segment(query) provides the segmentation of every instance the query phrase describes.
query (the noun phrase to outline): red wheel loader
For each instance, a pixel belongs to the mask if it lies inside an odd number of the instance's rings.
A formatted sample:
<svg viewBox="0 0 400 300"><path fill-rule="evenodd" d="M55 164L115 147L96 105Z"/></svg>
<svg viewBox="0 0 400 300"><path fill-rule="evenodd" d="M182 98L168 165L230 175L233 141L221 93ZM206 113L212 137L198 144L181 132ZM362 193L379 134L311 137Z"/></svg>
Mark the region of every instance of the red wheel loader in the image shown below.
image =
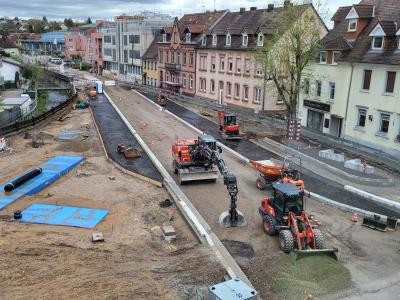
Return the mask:
<svg viewBox="0 0 400 300"><path fill-rule="evenodd" d="M336 259L337 248L328 249L324 248L324 237L321 231L317 227L319 225L310 218L304 209L304 192L294 185L289 183L274 182L272 185L274 196L270 198L262 198L259 212L262 217L264 231L269 235L274 235L279 234L279 242L281 250L287 253L294 251L296 258L302 257L306 255L321 254L327 254L332 256Z"/></svg>
<svg viewBox="0 0 400 300"><path fill-rule="evenodd" d="M227 113L223 111L218 111L219 126L220 132L224 139L229 140L239 140L243 138L243 134L240 133L240 127L237 123L237 118L235 114L231 113Z"/></svg>

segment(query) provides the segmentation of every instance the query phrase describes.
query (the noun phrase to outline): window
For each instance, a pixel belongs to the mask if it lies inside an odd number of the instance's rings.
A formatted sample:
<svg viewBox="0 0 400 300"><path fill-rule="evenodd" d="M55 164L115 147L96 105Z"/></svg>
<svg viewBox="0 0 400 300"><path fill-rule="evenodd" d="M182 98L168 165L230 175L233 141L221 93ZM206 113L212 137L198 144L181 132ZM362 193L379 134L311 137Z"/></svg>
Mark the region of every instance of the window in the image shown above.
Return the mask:
<svg viewBox="0 0 400 300"><path fill-rule="evenodd" d="M168 51L165 51L165 63L168 63L169 61L168 55Z"/></svg>
<svg viewBox="0 0 400 300"><path fill-rule="evenodd" d="M104 48L104 55L107 56L112 56L112 49Z"/></svg>
<svg viewBox="0 0 400 300"><path fill-rule="evenodd" d="M380 125L379 132L387 134L389 129L390 118L390 114L385 113L381 113L380 116Z"/></svg>
<svg viewBox="0 0 400 300"><path fill-rule="evenodd" d="M249 96L249 87L248 85L244 85L243 92L243 98L244 100L248 100Z"/></svg>
<svg viewBox="0 0 400 300"><path fill-rule="evenodd" d="M200 55L200 70L207 70L207 56L202 55L201 57Z"/></svg>
<svg viewBox="0 0 400 300"><path fill-rule="evenodd" d="M182 76L182 85L185 89L186 85L186 76L184 73Z"/></svg>
<svg viewBox="0 0 400 300"><path fill-rule="evenodd" d="M217 35L213 34L212 39L212 45L215 46L217 45Z"/></svg>
<svg viewBox="0 0 400 300"><path fill-rule="evenodd" d="M193 76L191 75L189 75L189 88L192 89L193 89Z"/></svg>
<svg viewBox="0 0 400 300"><path fill-rule="evenodd" d="M210 81L210 91L211 93L215 93L215 82L212 78Z"/></svg>
<svg viewBox="0 0 400 300"><path fill-rule="evenodd" d="M185 39L186 39L186 43L191 43L191 34L189 31L187 34L186 32Z"/></svg>
<svg viewBox="0 0 400 300"><path fill-rule="evenodd" d="M240 85L236 83L235 86L235 98L239 98L240 96Z"/></svg>
<svg viewBox="0 0 400 300"><path fill-rule="evenodd" d="M316 82L316 96L320 97L321 95L322 86L322 82L318 80Z"/></svg>
<svg viewBox="0 0 400 300"><path fill-rule="evenodd" d="M255 74L259 76L263 75L262 63L258 62L256 64L256 68L255 72L256 72Z"/></svg>
<svg viewBox="0 0 400 300"><path fill-rule="evenodd" d="M231 82L227 82L226 86L227 88L227 96L231 96L231 89L232 85Z"/></svg>
<svg viewBox="0 0 400 300"><path fill-rule="evenodd" d="M175 62L175 53L173 49L171 51L171 63L174 64Z"/></svg>
<svg viewBox="0 0 400 300"><path fill-rule="evenodd" d="M202 41L202 46L206 46L207 37L205 36L203 36Z"/></svg>
<svg viewBox="0 0 400 300"><path fill-rule="evenodd" d="M204 78L200 78L200 91L206 91L206 79Z"/></svg>
<svg viewBox="0 0 400 300"><path fill-rule="evenodd" d="M373 49L382 49L383 47L384 37L380 37L376 36L377 37L373 37L372 48Z"/></svg>
<svg viewBox="0 0 400 300"><path fill-rule="evenodd" d="M211 58L211 71L215 71L216 67L216 59L213 55Z"/></svg>
<svg viewBox="0 0 400 300"><path fill-rule="evenodd" d="M139 59L140 57L140 51L138 50L129 50L129 57L132 59Z"/></svg>
<svg viewBox="0 0 400 300"><path fill-rule="evenodd" d="M222 71L223 73L225 66L224 64L225 60L223 56L220 56L219 65L219 71Z"/></svg>
<svg viewBox="0 0 400 300"><path fill-rule="evenodd" d="M128 45L127 44L127 42L128 38L127 35L124 35L123 38L124 46Z"/></svg>
<svg viewBox="0 0 400 300"><path fill-rule="evenodd" d="M394 91L395 82L396 76L396 72L388 71L387 74L386 80L386 84L385 93L392 94Z"/></svg>
<svg viewBox="0 0 400 300"><path fill-rule="evenodd" d="M357 126L360 127L365 127L367 111L367 109L361 108L359 108L358 111L358 117Z"/></svg>
<svg viewBox="0 0 400 300"><path fill-rule="evenodd" d="M256 88L255 91L255 97L254 101L256 102L260 102L262 98L262 89L260 88Z"/></svg>
<svg viewBox="0 0 400 300"><path fill-rule="evenodd" d="M104 36L104 43L111 43L111 36Z"/></svg>
<svg viewBox="0 0 400 300"><path fill-rule="evenodd" d="M115 41L115 36L112 36L112 44L115 45L116 44Z"/></svg>
<svg viewBox="0 0 400 300"><path fill-rule="evenodd" d="M307 79L304 79L304 94L308 95L309 94L310 84L309 79L305 78Z"/></svg>
<svg viewBox="0 0 400 300"><path fill-rule="evenodd" d="M350 19L348 22L348 30L349 32L353 32L356 31L357 27L357 19Z"/></svg>
<svg viewBox="0 0 400 300"><path fill-rule="evenodd" d="M326 64L327 62L327 52L325 51L320 51L320 63L322 64Z"/></svg>
<svg viewBox="0 0 400 300"><path fill-rule="evenodd" d="M140 42L140 36L138 35L129 35L129 43L134 44L139 44Z"/></svg>
<svg viewBox="0 0 400 300"><path fill-rule="evenodd" d="M363 82L362 89L365 90L369 90L370 88L371 78L372 74L372 70L364 70Z"/></svg>
<svg viewBox="0 0 400 300"><path fill-rule="evenodd" d="M160 50L159 57L159 62L162 63L163 63L163 50Z"/></svg>
<svg viewBox="0 0 400 300"><path fill-rule="evenodd" d="M194 52L189 52L189 65L193 65L194 63Z"/></svg>
<svg viewBox="0 0 400 300"><path fill-rule="evenodd" d="M264 35L261 33L258 34L257 45L258 47L262 47L264 44Z"/></svg>
<svg viewBox="0 0 400 300"><path fill-rule="evenodd" d="M232 58L228 58L228 70L229 72L233 72L233 59Z"/></svg>
<svg viewBox="0 0 400 300"><path fill-rule="evenodd" d="M243 34L242 39L242 46L247 46L248 44L248 36L245 32L245 34Z"/></svg>
<svg viewBox="0 0 400 300"><path fill-rule="evenodd" d="M167 42L167 34L165 33L163 34L162 35L162 42L165 43Z"/></svg>
<svg viewBox="0 0 400 300"><path fill-rule="evenodd" d="M226 36L226 46L231 46L231 35L228 33Z"/></svg>
<svg viewBox="0 0 400 300"><path fill-rule="evenodd" d="M337 64L338 62L339 57L340 59L341 52L337 51L333 51L332 64Z"/></svg>
<svg viewBox="0 0 400 300"><path fill-rule="evenodd" d="M251 67L251 63L250 59L245 59L245 73L248 74L250 73Z"/></svg>
<svg viewBox="0 0 400 300"><path fill-rule="evenodd" d="M187 61L186 56L186 51L184 51L183 54L183 59L182 64L185 65L186 65L186 59Z"/></svg>
<svg viewBox="0 0 400 300"><path fill-rule="evenodd" d="M126 50L124 50L124 62L127 63L128 61L128 51Z"/></svg>
<svg viewBox="0 0 400 300"><path fill-rule="evenodd" d="M177 32L174 32L173 35L173 39L174 43L177 43Z"/></svg>
<svg viewBox="0 0 400 300"><path fill-rule="evenodd" d="M335 96L335 84L334 82L330 82L329 85L329 96L330 100L334 100Z"/></svg>
<svg viewBox="0 0 400 300"><path fill-rule="evenodd" d="M180 53L181 52L177 51L176 56L176 63L179 64L180 64Z"/></svg>
<svg viewBox="0 0 400 300"><path fill-rule="evenodd" d="M240 58L236 58L236 71L237 73L241 73L241 60Z"/></svg>

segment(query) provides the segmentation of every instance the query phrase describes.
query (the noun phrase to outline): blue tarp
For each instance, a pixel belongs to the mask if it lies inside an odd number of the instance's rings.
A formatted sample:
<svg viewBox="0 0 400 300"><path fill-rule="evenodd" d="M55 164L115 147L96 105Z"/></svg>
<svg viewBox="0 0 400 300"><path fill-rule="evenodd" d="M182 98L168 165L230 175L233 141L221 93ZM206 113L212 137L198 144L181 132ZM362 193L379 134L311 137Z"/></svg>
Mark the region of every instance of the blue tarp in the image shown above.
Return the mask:
<svg viewBox="0 0 400 300"><path fill-rule="evenodd" d="M76 166L86 158L79 156L56 156L49 160L42 165L42 173L25 183L21 186L8 193L4 192L4 186L6 183L0 185L0 210L4 209L8 205L20 198L26 195L32 195L37 193L55 181L59 178L64 175ZM17 176L16 178L21 176L21 175Z"/></svg>
<svg viewBox="0 0 400 300"><path fill-rule="evenodd" d="M35 223L54 225L59 225L89 228L93 228L108 214L109 210L66 206L36 203L31 205L22 211L22 219L16 220L17 221Z"/></svg>

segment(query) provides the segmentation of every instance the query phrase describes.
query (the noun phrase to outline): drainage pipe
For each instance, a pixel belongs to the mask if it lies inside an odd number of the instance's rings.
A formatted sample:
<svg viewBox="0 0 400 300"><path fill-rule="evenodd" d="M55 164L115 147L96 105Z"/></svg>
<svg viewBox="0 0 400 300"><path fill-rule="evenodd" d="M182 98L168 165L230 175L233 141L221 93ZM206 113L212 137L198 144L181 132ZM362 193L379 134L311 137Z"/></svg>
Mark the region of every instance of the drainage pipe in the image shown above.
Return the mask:
<svg viewBox="0 0 400 300"><path fill-rule="evenodd" d="M10 192L16 188L20 186L29 180L37 176L42 173L42 168L38 167L21 176L17 178L12 181L8 182L4 187L5 192Z"/></svg>

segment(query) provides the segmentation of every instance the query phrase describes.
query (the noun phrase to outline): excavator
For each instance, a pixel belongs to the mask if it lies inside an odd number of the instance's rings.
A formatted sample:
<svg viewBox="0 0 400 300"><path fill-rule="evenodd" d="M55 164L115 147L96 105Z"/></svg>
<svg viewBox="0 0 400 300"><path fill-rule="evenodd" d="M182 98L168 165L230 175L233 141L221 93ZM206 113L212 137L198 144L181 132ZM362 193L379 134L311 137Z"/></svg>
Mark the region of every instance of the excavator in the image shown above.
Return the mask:
<svg viewBox="0 0 400 300"><path fill-rule="evenodd" d="M223 213L220 217L220 222L224 227L239 226L245 223L243 216L236 208L238 189L236 176L230 173L226 166L225 162L221 156L222 151L221 147L217 147L217 142L213 136L209 135L201 135L196 139L175 141L172 146L173 165L174 173L178 175L178 181L180 184L191 181L207 180L216 181L218 177L218 170L223 177L223 181L230 197L230 207L228 212Z"/></svg>
<svg viewBox="0 0 400 300"><path fill-rule="evenodd" d="M329 255L337 259L338 248L325 249L324 244L324 238L323 234L318 228L320 222L315 220L312 216L309 216L305 210L304 192L300 188L293 184L278 181L272 184L273 193L273 197L266 197L261 200L261 205L259 208L259 212L262 218L264 232L271 236L279 234L279 244L282 251L288 253L294 251L297 259L305 256L320 254Z"/></svg>
<svg viewBox="0 0 400 300"><path fill-rule="evenodd" d="M240 133L240 127L237 123L237 117L235 114L231 113L227 113L224 111L218 111L219 127L220 132L224 139L229 140L239 140L243 138L243 134Z"/></svg>

